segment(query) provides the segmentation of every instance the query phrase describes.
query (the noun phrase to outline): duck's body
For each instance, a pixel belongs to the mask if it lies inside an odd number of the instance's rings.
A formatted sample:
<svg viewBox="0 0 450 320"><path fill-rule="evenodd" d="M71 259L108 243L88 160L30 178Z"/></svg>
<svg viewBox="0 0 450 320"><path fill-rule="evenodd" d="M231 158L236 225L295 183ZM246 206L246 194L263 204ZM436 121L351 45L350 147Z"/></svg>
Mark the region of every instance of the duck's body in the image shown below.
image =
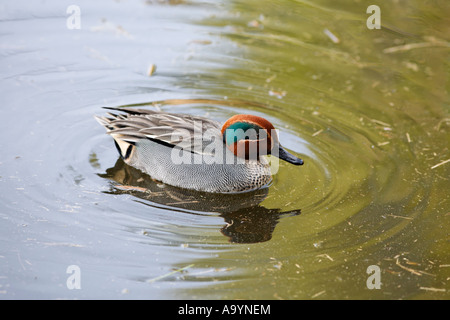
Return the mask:
<svg viewBox="0 0 450 320"><path fill-rule="evenodd" d="M269 131L268 121L259 117L247 115L236 116L227 121L223 127L218 122L202 117L140 109L122 108L113 110L126 112L123 114L108 113L109 117L96 117L114 139L119 153L126 163L141 170L155 179L174 186L208 192L223 193L229 193L247 191L257 189L267 185L271 182L271 173L270 164L264 156L244 156L238 153L238 145L246 142L245 150L249 150L248 143L254 143L259 148L262 140L253 140L247 136L231 136L229 128L233 127L251 126ZM301 160L289 154L278 145L278 138L271 137L269 132L269 143L273 148L273 143L281 151L279 157L294 164L303 164Z"/></svg>

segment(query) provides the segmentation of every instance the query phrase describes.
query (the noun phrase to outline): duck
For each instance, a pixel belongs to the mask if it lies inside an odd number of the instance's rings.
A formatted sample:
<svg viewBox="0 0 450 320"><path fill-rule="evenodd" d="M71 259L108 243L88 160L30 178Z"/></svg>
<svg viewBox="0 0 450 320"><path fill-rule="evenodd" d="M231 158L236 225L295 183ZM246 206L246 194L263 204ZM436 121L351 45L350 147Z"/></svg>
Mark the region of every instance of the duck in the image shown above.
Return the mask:
<svg viewBox="0 0 450 320"><path fill-rule="evenodd" d="M303 165L303 160L294 155L281 146L277 132L272 124L264 118L249 114L237 114L228 119L222 126L220 122L205 117L186 114L172 113L156 110L128 107L103 107L110 110L105 116L95 116L96 120L102 125L113 139L120 156L126 164L138 169L155 180L176 187L212 193L238 193L252 191L269 186L272 181L272 176L278 169L278 162L274 159L281 159L293 165Z"/></svg>

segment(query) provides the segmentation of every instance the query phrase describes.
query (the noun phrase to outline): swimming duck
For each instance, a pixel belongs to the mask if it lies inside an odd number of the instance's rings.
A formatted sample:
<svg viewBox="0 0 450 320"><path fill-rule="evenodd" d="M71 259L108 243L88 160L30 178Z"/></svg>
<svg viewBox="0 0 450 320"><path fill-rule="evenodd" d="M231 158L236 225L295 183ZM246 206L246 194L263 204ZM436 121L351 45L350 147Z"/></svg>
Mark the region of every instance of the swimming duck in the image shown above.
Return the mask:
<svg viewBox="0 0 450 320"><path fill-rule="evenodd" d="M108 134L112 136L120 155L127 164L143 171L154 179L173 186L215 193L234 193L254 190L268 185L272 179L271 165L265 156L270 154L295 165L302 165L304 161L285 150L280 144L274 126L267 120L259 116L242 114L233 116L222 125L218 122L204 117L133 108L106 108L120 113L109 112L107 116L102 117L96 116L97 121L106 128Z"/></svg>

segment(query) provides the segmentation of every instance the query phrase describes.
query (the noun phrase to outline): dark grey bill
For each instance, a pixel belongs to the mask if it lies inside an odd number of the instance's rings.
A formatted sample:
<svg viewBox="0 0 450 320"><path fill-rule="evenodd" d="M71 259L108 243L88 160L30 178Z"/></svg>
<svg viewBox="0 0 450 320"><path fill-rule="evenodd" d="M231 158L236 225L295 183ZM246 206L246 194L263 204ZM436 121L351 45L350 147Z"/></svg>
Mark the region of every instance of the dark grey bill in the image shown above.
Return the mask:
<svg viewBox="0 0 450 320"><path fill-rule="evenodd" d="M293 155L280 146L279 148L279 152L278 156L279 158L288 162L295 165L303 165L303 160Z"/></svg>

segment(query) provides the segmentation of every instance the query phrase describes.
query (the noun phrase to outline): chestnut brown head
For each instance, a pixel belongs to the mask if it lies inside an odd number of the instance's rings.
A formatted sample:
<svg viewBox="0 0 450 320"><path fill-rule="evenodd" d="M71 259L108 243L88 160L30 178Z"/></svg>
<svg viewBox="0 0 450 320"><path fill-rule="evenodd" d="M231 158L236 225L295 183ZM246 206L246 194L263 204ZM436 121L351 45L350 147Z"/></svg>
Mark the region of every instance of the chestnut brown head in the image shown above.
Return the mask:
<svg viewBox="0 0 450 320"><path fill-rule="evenodd" d="M259 159L260 156L270 154L277 156L281 159L286 161L295 165L303 165L303 160L291 154L282 147L279 142L277 133L273 125L267 120L261 117L252 115L239 114L232 117L226 121L222 128L222 133L224 142L229 150L233 152L238 157L248 159Z"/></svg>

